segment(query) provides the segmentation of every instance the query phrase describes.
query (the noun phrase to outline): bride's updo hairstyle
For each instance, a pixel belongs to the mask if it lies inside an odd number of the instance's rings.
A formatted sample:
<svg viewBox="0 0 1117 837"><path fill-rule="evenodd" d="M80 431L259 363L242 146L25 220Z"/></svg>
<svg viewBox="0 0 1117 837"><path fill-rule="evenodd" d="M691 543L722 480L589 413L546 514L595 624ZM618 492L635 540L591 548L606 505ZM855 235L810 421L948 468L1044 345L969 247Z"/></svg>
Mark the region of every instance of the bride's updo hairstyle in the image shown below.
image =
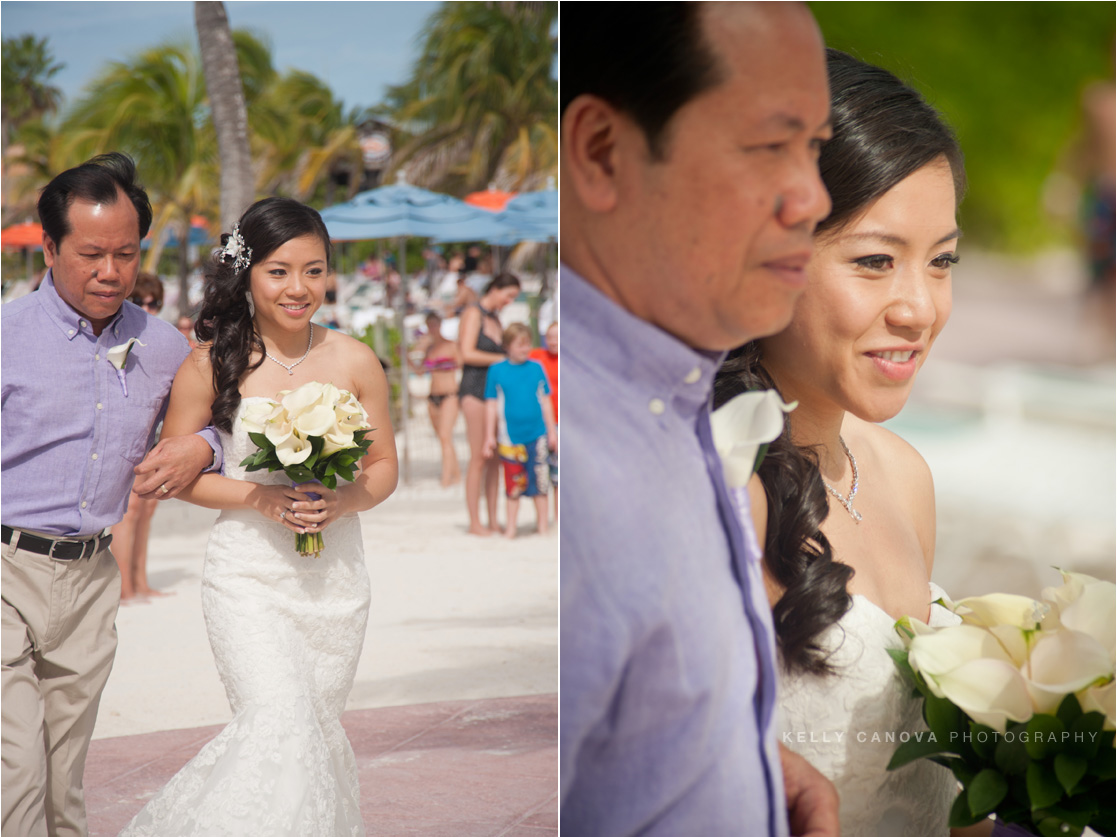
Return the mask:
<svg viewBox="0 0 1117 837"><path fill-rule="evenodd" d="M265 347L255 327L250 292L250 273L252 265L264 261L277 249L290 240L306 236L316 236L323 242L328 267L332 260L332 250L327 230L317 211L293 199L274 197L258 201L246 211L234 229L240 235L222 234L222 248L215 250L207 269L204 298L195 328L199 341L208 342L215 394L212 410L212 425L226 432L231 432L233 417L240 403L239 383L245 373L263 364ZM260 355L254 364L250 361L253 350Z"/></svg>
<svg viewBox="0 0 1117 837"><path fill-rule="evenodd" d="M963 156L955 136L936 111L916 92L889 72L830 48L827 52L834 137L823 146L819 162L821 176L832 199L832 212L816 227L815 238L834 234L859 217L871 204L910 175L941 157L951 166L958 202L966 189ZM833 673L819 639L822 633L842 618L852 604L847 588L853 569L834 560L830 544L819 528L830 510L814 449L797 447L790 440L790 419L785 417L784 433L772 443L759 470L768 501L767 532L764 547L766 568L784 591L772 613L783 665L791 672L826 674ZM729 353L715 380L714 407L747 390L778 389L765 367L761 345L755 340Z"/></svg>

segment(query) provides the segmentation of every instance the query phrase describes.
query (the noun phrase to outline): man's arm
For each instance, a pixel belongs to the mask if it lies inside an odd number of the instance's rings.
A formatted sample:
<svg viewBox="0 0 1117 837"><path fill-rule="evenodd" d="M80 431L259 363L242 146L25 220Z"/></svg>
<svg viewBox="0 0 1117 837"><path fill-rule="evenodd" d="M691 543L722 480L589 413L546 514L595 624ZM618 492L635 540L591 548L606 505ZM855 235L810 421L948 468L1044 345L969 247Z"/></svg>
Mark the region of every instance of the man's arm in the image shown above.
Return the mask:
<svg viewBox="0 0 1117 837"><path fill-rule="evenodd" d="M781 759L791 836L797 837L839 837L840 831L838 795L832 783L805 759L780 744L779 749Z"/></svg>

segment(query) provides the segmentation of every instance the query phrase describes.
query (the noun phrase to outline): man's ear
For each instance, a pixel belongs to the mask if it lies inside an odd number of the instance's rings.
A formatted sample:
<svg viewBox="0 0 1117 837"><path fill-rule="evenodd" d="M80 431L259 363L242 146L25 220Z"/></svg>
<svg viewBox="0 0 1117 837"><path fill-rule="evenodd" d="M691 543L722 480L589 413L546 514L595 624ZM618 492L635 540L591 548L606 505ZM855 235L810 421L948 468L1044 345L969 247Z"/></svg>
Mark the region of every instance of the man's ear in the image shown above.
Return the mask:
<svg viewBox="0 0 1117 837"><path fill-rule="evenodd" d="M49 268L53 267L57 251L56 243L44 232L42 236L42 243L45 265Z"/></svg>
<svg viewBox="0 0 1117 837"><path fill-rule="evenodd" d="M568 105L562 119L563 172L566 184L573 189L579 202L592 212L607 213L616 207L618 195L617 179L619 143L624 133L624 117L612 106L597 96L583 94Z"/></svg>

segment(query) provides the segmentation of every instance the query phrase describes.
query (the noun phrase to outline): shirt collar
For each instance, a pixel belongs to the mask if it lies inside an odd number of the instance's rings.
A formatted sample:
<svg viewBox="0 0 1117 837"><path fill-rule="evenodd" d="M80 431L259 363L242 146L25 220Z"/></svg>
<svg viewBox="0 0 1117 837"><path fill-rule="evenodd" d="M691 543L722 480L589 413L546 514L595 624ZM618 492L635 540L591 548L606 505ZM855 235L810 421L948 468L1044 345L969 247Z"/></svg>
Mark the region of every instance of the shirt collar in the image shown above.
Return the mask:
<svg viewBox="0 0 1117 837"><path fill-rule="evenodd" d="M93 337L92 325L87 317L78 313L64 301L58 293L53 278L52 269L48 269L36 294L45 312L68 340L73 340L79 334L84 332ZM125 304L120 309L102 332L102 337L107 333L118 336Z"/></svg>
<svg viewBox="0 0 1117 837"><path fill-rule="evenodd" d="M695 350L661 329L636 317L607 297L568 266L562 265L559 270L563 309L578 313L562 326L571 332L566 338L571 347L580 346L579 352L617 377L637 383L665 404L673 402L681 413L695 413L709 403L714 377L726 353Z"/></svg>

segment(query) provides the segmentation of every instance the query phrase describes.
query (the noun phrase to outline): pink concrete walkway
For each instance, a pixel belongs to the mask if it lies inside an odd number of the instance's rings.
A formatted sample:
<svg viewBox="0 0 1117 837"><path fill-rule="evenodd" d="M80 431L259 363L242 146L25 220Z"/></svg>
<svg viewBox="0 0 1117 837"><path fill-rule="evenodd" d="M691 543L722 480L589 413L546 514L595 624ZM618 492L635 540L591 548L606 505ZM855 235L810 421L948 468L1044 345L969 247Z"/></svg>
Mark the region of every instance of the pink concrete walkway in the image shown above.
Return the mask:
<svg viewBox="0 0 1117 837"><path fill-rule="evenodd" d="M346 712L342 720L356 754L361 785L361 809L369 835L440 837L544 837L557 834L557 695L457 701ZM90 837L115 836L151 795L221 730L216 726L94 740L84 773Z"/></svg>

